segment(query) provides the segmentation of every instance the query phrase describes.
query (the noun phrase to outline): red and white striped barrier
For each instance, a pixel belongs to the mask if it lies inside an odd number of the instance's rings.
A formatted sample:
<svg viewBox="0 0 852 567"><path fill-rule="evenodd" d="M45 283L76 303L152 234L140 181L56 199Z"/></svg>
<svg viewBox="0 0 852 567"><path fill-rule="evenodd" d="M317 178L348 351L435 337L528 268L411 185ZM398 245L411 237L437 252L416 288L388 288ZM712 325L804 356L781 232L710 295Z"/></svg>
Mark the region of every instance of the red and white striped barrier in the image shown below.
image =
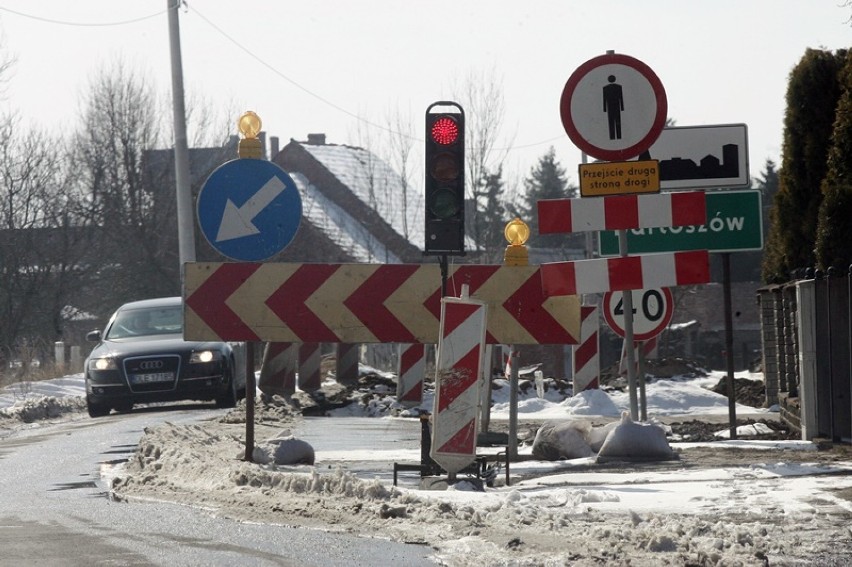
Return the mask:
<svg viewBox="0 0 852 567"><path fill-rule="evenodd" d="M443 297L441 305L441 316L436 375L436 384L430 457L449 473L454 474L475 461L481 383L480 378L484 352L487 308L485 303L468 298L468 287L464 284L461 298Z"/></svg>
<svg viewBox="0 0 852 567"><path fill-rule="evenodd" d="M417 407L423 402L423 388L425 369L425 359L426 349L424 344L417 343L413 344L399 344L397 391L397 401L407 407Z"/></svg>
<svg viewBox="0 0 852 567"><path fill-rule="evenodd" d="M298 382L299 389L303 391L314 391L320 389L322 381L321 372L321 343L302 343L299 347L299 359Z"/></svg>
<svg viewBox="0 0 852 567"><path fill-rule="evenodd" d="M581 306L580 344L573 346L573 390L574 394L587 390L599 388L600 368L599 345L599 311L597 306Z"/></svg>
<svg viewBox="0 0 852 567"><path fill-rule="evenodd" d="M710 282L709 253L705 250L698 251L670 252L632 256L550 263L542 264L540 268L543 290L546 297L656 288L683 285L703 284Z"/></svg>
<svg viewBox="0 0 852 567"><path fill-rule="evenodd" d="M295 392L296 382L296 374L298 351L298 343L282 342L268 342L265 346L258 384L259 390L268 395L291 395Z"/></svg>
<svg viewBox="0 0 852 567"><path fill-rule="evenodd" d="M671 227L694 225L702 225L706 223L706 200L704 191L653 194L609 196L598 198L585 198L541 200L537 201L540 234L561 233L607 230L624 230L640 228Z"/></svg>
<svg viewBox="0 0 852 567"><path fill-rule="evenodd" d="M359 345L346 343L337 343L336 379L339 384L355 385L358 381L358 367L360 351Z"/></svg>

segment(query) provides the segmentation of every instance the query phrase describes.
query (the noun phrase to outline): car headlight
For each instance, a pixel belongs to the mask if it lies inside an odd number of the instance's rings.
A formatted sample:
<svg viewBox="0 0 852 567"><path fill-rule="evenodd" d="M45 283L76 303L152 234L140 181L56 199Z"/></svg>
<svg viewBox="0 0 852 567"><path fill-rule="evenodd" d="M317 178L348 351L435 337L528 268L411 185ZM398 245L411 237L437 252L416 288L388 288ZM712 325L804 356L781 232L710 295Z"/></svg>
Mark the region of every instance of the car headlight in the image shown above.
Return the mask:
<svg viewBox="0 0 852 567"><path fill-rule="evenodd" d="M201 363L207 363L220 360L221 358L221 353L217 351L207 350L202 351L197 351L192 353L190 360L190 364Z"/></svg>
<svg viewBox="0 0 852 567"><path fill-rule="evenodd" d="M99 358L91 359L88 366L90 370L104 371L109 370L116 370L118 367L115 359L111 357L106 357L104 358Z"/></svg>

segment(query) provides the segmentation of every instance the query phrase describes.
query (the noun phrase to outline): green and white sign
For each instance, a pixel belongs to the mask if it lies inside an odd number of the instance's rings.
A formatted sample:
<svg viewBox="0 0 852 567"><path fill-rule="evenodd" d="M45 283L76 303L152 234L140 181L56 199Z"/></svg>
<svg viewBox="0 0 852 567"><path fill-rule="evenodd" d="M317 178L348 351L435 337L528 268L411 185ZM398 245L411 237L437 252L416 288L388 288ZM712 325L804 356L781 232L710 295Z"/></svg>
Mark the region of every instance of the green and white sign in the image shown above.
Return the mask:
<svg viewBox="0 0 852 567"><path fill-rule="evenodd" d="M761 192L756 190L744 191L706 191L707 224L698 226L665 227L627 230L628 254L696 250L707 250L711 252L729 252L759 250L763 248L763 238ZM599 231L600 256L614 256L619 254L618 238L616 231Z"/></svg>

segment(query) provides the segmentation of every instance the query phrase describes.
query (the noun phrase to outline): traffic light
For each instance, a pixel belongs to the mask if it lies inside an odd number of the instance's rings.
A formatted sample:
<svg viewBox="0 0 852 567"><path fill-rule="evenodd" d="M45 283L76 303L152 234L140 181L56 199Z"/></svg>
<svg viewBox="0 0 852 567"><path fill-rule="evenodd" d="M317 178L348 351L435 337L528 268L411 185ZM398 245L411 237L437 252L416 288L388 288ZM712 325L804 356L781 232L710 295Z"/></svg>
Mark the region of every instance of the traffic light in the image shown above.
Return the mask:
<svg viewBox="0 0 852 567"><path fill-rule="evenodd" d="M464 135L465 121L463 108L455 102L443 101L431 104L426 111L425 186L425 253L435 255L464 255L464 225L465 209L464 188L465 150ZM435 106L445 107L450 106L456 109L451 112L431 112Z"/></svg>

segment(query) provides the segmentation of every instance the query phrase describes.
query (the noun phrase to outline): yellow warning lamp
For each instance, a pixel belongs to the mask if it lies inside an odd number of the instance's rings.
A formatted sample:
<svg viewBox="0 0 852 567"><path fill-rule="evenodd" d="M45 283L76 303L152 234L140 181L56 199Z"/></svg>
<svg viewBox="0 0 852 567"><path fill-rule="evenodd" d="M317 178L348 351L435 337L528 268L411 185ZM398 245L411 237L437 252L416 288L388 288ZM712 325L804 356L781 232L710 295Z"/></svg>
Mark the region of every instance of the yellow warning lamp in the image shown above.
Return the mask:
<svg viewBox="0 0 852 567"><path fill-rule="evenodd" d="M262 124L260 117L254 111L247 111L238 119L238 128L244 138L239 141L238 150L238 154L240 158L245 158L262 159L262 149L261 142L257 137L261 130Z"/></svg>
<svg viewBox="0 0 852 567"><path fill-rule="evenodd" d="M509 244L506 248L504 256L504 264L508 266L529 266L528 251L525 245L530 235L530 230L528 225L518 218L516 218L505 225L504 231L504 235Z"/></svg>

